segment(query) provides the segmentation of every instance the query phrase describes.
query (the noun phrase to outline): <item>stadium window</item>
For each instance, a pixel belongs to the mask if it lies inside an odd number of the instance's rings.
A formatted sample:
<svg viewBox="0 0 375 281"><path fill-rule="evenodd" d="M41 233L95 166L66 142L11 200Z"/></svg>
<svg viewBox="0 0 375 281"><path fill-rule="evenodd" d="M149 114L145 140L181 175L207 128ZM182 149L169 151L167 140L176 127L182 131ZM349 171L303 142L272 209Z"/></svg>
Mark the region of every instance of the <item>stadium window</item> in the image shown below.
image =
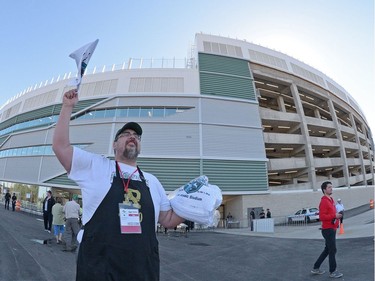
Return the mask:
<svg viewBox="0 0 375 281"><path fill-rule="evenodd" d="M45 146L44 155L54 155L53 151L52 150L52 146Z"/></svg>
<svg viewBox="0 0 375 281"><path fill-rule="evenodd" d="M116 113L115 116L118 117L127 117L128 110L126 107L125 109L121 108L122 109L116 109Z"/></svg>
<svg viewBox="0 0 375 281"><path fill-rule="evenodd" d="M32 155L33 149L33 147L27 147L26 150L26 155Z"/></svg>
<svg viewBox="0 0 375 281"><path fill-rule="evenodd" d="M105 114L105 110L97 110L93 112L94 119L100 118L104 118Z"/></svg>
<svg viewBox="0 0 375 281"><path fill-rule="evenodd" d="M140 111L140 117L152 117L152 109L150 108L141 108Z"/></svg>
<svg viewBox="0 0 375 281"><path fill-rule="evenodd" d="M23 156L26 156L27 154L27 148L21 148L21 154L19 155Z"/></svg>
<svg viewBox="0 0 375 281"><path fill-rule="evenodd" d="M153 108L153 117L164 117L164 110L166 109L162 108Z"/></svg>
<svg viewBox="0 0 375 281"><path fill-rule="evenodd" d="M140 113L140 108L129 108L128 113L128 117L139 117Z"/></svg>
<svg viewBox="0 0 375 281"><path fill-rule="evenodd" d="M176 108L166 108L165 111L165 115L166 117L172 115L176 114Z"/></svg>
<svg viewBox="0 0 375 281"><path fill-rule="evenodd" d="M115 116L116 110L114 109L106 109L105 112L105 118L113 118Z"/></svg>

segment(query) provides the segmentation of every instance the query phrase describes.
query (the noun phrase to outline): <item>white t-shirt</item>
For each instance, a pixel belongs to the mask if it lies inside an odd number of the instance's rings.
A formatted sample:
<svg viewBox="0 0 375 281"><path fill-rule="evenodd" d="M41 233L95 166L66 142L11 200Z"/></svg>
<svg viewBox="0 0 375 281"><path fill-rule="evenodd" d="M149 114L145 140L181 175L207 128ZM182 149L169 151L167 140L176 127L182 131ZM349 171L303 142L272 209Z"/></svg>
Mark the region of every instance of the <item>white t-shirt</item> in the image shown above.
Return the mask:
<svg viewBox="0 0 375 281"><path fill-rule="evenodd" d="M82 223L85 224L91 219L94 213L108 192L111 186L116 173L115 161L100 155L88 152L74 146L72 164L70 173L67 177L77 183L81 189L83 209L82 219ZM164 189L162 185L156 177L151 174L142 171L150 191L154 206L155 214L155 230L156 228L160 211L167 211L171 209L171 206ZM123 174L124 179L127 179L136 169L136 167L127 165L119 162L120 168ZM141 181L138 171L133 174L131 179Z"/></svg>
<svg viewBox="0 0 375 281"><path fill-rule="evenodd" d="M73 201L69 201L64 205L63 210L65 214L65 218L67 219L72 218L77 218L78 220L80 213L80 205L74 201L72 200Z"/></svg>
<svg viewBox="0 0 375 281"><path fill-rule="evenodd" d="M339 203L337 203L336 206L336 212L344 211L344 207L343 204Z"/></svg>

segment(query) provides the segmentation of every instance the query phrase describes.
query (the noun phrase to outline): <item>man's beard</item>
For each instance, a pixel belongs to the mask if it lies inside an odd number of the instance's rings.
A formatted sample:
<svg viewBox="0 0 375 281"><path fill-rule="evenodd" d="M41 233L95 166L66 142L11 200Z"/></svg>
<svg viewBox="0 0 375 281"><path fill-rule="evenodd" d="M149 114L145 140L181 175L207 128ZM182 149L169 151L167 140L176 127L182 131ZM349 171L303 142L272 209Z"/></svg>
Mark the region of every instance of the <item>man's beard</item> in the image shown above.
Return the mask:
<svg viewBox="0 0 375 281"><path fill-rule="evenodd" d="M129 149L127 148L126 147L123 153L123 157L127 159L133 160L137 159L138 154L139 156L139 152L137 148L138 147L133 147Z"/></svg>

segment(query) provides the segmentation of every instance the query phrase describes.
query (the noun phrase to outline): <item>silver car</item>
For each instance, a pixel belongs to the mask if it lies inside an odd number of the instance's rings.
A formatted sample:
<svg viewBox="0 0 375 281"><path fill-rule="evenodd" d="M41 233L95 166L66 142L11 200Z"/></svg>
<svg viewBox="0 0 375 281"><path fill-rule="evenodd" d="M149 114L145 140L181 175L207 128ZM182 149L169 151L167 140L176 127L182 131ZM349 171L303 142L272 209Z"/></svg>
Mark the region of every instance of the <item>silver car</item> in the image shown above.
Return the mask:
<svg viewBox="0 0 375 281"><path fill-rule="evenodd" d="M293 215L288 216L288 223L299 222L306 222L308 223L314 221L319 221L319 212L318 208L304 208L300 210L299 210Z"/></svg>

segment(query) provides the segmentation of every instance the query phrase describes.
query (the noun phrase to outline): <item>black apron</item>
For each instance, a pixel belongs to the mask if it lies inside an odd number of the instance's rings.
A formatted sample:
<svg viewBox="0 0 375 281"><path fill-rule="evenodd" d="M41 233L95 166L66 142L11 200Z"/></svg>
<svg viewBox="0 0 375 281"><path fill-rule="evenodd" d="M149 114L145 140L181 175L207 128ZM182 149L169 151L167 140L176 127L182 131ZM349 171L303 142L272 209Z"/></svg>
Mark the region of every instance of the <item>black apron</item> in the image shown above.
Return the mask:
<svg viewBox="0 0 375 281"><path fill-rule="evenodd" d="M140 199L138 203L141 205L140 211L142 219L141 222L142 234L121 234L120 227L119 208L118 203L122 203L124 199L124 185L116 162L116 177L114 177L112 185L107 194L88 223L84 227L84 233L78 255L76 281L155 281L159 280L160 270L160 265L158 245L155 230L155 216L154 207L149 189L141 170L137 167L142 181L138 181L130 180L128 193L135 190L140 192Z"/></svg>

